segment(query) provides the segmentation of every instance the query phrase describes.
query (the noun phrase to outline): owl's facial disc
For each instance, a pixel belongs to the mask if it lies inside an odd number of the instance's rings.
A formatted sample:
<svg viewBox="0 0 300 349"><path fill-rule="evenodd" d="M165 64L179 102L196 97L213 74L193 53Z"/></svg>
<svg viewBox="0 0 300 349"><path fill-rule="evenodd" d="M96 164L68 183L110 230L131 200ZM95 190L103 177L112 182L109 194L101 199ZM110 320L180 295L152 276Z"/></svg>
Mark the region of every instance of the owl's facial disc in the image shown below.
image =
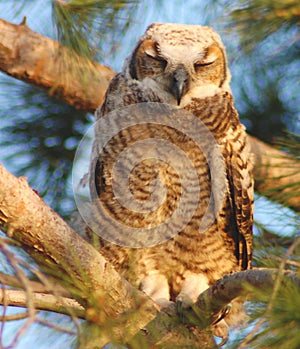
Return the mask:
<svg viewBox="0 0 300 349"><path fill-rule="evenodd" d="M183 65L179 65L175 70L172 75L170 90L171 94L175 97L178 105L180 104L181 98L185 95L189 88L189 74Z"/></svg>
<svg viewBox="0 0 300 349"><path fill-rule="evenodd" d="M211 91L221 87L227 79L226 60L222 48L214 41L208 42L203 39L204 42L195 40L179 41L180 42L177 46L167 38L161 37L146 38L141 40L133 53L129 67L129 71L132 78L141 81L145 79L154 81L161 90L167 93L166 97L169 103L180 105L187 95L197 95L199 98L209 90Z"/></svg>

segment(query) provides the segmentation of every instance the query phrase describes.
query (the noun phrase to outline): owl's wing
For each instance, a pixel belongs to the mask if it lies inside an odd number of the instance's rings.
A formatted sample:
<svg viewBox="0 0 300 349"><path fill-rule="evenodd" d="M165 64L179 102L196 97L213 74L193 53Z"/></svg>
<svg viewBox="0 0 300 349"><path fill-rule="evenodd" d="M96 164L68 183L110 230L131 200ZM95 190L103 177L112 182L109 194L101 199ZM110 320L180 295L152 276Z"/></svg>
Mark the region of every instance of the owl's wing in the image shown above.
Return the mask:
<svg viewBox="0 0 300 349"><path fill-rule="evenodd" d="M252 161L250 149L250 146L247 141L247 136L243 130L236 141L236 142L228 147L229 151L225 157L230 196L231 214L232 220L231 224L233 228L232 231L234 240L236 245L235 254L242 269L247 269L251 267L252 249L252 237L253 215L253 188Z"/></svg>
<svg viewBox="0 0 300 349"><path fill-rule="evenodd" d="M131 105L138 103L149 102L165 102L158 95L155 91L155 84L156 83L152 82L152 87L150 83L143 83L137 80L131 78L127 78L123 73L119 73L112 79L110 83L106 93L104 102L102 106L96 111L96 120L112 111Z"/></svg>
<svg viewBox="0 0 300 349"><path fill-rule="evenodd" d="M96 111L95 116L96 120L94 128L95 134L91 159L90 174L98 174L97 175L97 190L99 191L104 187L103 183L105 182L105 175L103 172L103 165L98 145L97 137L101 139L103 131L101 123L97 123L98 120L106 116L109 118L109 113L113 112L117 115L126 115L126 107L136 104L150 102L164 102L158 95L155 90L156 90L155 82L152 83L143 81L143 82L128 77L123 73L118 73L111 81L106 93L103 105ZM90 187L94 198L100 193L94 193L94 179L91 175L90 180ZM132 114L132 109L128 108L128 116ZM118 130L118 124L114 127ZM114 117L113 120L117 121Z"/></svg>

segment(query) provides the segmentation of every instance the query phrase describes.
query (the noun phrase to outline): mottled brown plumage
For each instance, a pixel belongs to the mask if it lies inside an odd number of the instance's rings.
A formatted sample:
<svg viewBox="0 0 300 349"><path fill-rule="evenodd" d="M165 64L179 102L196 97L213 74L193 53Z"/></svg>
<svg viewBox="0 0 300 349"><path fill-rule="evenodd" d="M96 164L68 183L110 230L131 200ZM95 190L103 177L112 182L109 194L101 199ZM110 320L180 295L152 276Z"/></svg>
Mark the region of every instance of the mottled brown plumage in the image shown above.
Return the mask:
<svg viewBox="0 0 300 349"><path fill-rule="evenodd" d="M123 71L111 81L103 106L96 113L97 120L109 117L109 113L118 110L118 117L113 125L118 130L118 121L126 117L126 107L141 103L157 102L167 104L171 109L158 109L157 114L161 116L162 123L141 123L122 130L109 140L100 155L96 137L102 137L99 125L95 126L95 139L91 169L91 192L96 205L100 202L113 221L120 221L133 228L152 227L167 221L178 206L184 189L193 192L191 202L197 208L187 220L186 225L178 234L170 234L169 239L160 243L150 247L129 248L120 237L120 245L112 232L113 228L105 218L98 220L99 234L115 242L112 243L100 237L101 251L123 276L137 287L143 290L158 303L163 306L176 299L186 303L194 301L201 292L225 274L250 268L252 248L251 241L252 229L253 195L252 164L250 152L244 127L240 123L229 87L230 74L227 65L224 47L218 35L210 27L156 23L149 27L126 62ZM150 158L143 159L139 164L134 164L134 159L147 152L148 142L136 149L134 155L126 155L132 164L127 187L133 198L142 205L152 198L153 191L151 185L155 182L154 189L167 190L163 202L154 210L141 211L128 209L121 203L114 191L113 167L121 153L136 142L149 139L166 140L180 148L192 162L198 178L185 189L173 165L162 160L163 153L168 152L173 161L182 163L170 151L155 145ZM214 148L205 135L200 150L189 135L164 124L163 111L170 114L187 111L204 123L214 137L218 149ZM132 229L132 241L141 239ZM209 224L203 223L203 218L206 213ZM173 233L177 227L175 222L170 229ZM164 183L161 187L154 180Z"/></svg>

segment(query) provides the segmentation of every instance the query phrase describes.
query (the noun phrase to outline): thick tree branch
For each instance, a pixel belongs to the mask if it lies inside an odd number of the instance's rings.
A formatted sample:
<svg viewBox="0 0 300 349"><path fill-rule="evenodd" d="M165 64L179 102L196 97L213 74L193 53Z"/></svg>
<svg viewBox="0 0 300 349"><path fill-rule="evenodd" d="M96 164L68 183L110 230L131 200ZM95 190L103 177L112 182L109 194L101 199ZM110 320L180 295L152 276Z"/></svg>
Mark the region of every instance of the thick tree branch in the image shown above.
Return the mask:
<svg viewBox="0 0 300 349"><path fill-rule="evenodd" d="M77 55L69 49L61 45L56 41L45 37L33 31L25 24L15 25L0 18L0 70L18 79L29 83L45 90L52 96L54 96L79 109L92 112L102 103L105 92L111 79L115 74L110 68L87 60Z"/></svg>
<svg viewBox="0 0 300 349"><path fill-rule="evenodd" d="M254 168L255 182L255 189L260 193L278 202L289 206L297 212L300 212L300 192L299 188L300 184L300 162L292 156L276 149L260 141L254 137L249 136L251 147L255 157L255 162L256 164Z"/></svg>
<svg viewBox="0 0 300 349"><path fill-rule="evenodd" d="M102 66L95 62L89 62L57 42L32 31L28 26L22 24L15 25L0 19L0 70L16 78L30 83L46 90L52 95L81 110L93 112L102 103L104 95L110 80L116 74L110 68ZM299 163L295 162L292 156L288 156L284 153L277 150L250 136L250 140L256 161L255 169L256 191L279 202L284 203L299 212L300 208L300 191L288 190L297 184L299 189L300 177Z"/></svg>
<svg viewBox="0 0 300 349"><path fill-rule="evenodd" d="M245 299L255 299L256 294L249 290L269 290L271 294L280 272L278 269L264 268L248 270L227 275L216 282L199 296L197 301L191 309L184 310L186 322L191 324L200 322L204 328L210 324L215 315L225 306L238 296ZM290 271L283 271L283 276L294 282L300 288L300 281L296 276L296 274Z"/></svg>
<svg viewBox="0 0 300 349"><path fill-rule="evenodd" d="M157 311L151 299L141 292L139 292L120 276L108 262L88 243L75 232L54 212L42 200L29 186L25 178L16 178L8 172L0 164L0 226L10 233L13 238L21 243L23 248L39 265L49 275L64 286L77 301L87 310L86 317L98 323L104 323L108 319L118 319L123 314L138 309L138 315L132 319L124 319L123 328L119 322L118 331L114 334L120 338L129 338L156 316ZM102 346L106 344L104 335L103 340ZM95 313L88 311L96 308Z"/></svg>

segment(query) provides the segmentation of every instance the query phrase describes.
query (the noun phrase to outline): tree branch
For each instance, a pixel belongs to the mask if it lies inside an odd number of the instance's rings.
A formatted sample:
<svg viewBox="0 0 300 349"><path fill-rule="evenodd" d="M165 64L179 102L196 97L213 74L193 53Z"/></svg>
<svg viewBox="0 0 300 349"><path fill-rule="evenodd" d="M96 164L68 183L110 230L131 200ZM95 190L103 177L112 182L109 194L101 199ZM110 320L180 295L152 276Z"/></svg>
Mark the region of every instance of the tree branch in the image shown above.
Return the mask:
<svg viewBox="0 0 300 349"><path fill-rule="evenodd" d="M34 32L24 24L15 25L0 19L0 70L16 78L46 90L50 95L54 96L79 109L85 111L94 112L98 106L102 104L104 95L111 79L116 74L113 70L97 63L88 61L57 42ZM300 208L300 190L293 191L289 188L294 186L299 188L300 179L299 162L297 163L294 158L269 146L253 137L249 137L256 161L255 168L256 190L263 195L286 205L299 212Z"/></svg>
<svg viewBox="0 0 300 349"><path fill-rule="evenodd" d="M196 303L190 307L180 309L180 320L185 326L196 326L200 329L205 329L213 323L218 313L228 304L233 300L238 297L242 299L254 299L258 296L252 290L270 290L271 293L278 277L281 275L279 270L266 268L262 268L238 272L228 275L217 281L205 291L199 295ZM158 332L156 328L156 322L160 316L162 322L165 314L159 313L156 319L155 319L146 326L146 331L147 335L144 334L144 339L149 347L158 342L164 342L163 338L161 338L162 332ZM288 279L294 282L297 287L300 287L300 281L296 274L290 271L283 271L283 276ZM142 336L141 332L139 332L134 339L135 341ZM170 347L176 346L176 338ZM182 347L179 344L178 348Z"/></svg>
<svg viewBox="0 0 300 349"><path fill-rule="evenodd" d="M21 243L23 248L38 264L45 272L67 289L70 293L87 311L86 318L103 325L107 319L117 321L123 313L130 313L138 308L138 315L133 319L124 319L123 327L118 323L119 327L115 334L117 338L129 338L156 316L157 311L151 299L143 293L138 291L119 275L111 265L88 243L74 231L54 212L42 200L29 186L25 178L17 178L8 172L0 164L0 226L10 233L13 238ZM90 312L89 309L95 309L96 314ZM102 345L106 344L104 335Z"/></svg>
<svg viewBox="0 0 300 349"><path fill-rule="evenodd" d="M265 290L271 290L273 289L277 279L280 275L279 269L263 268L238 272L228 275L217 281L212 286L202 293L201 293L192 309L184 310L186 322L192 324L196 321L201 323L204 328L210 324L211 324L213 317L235 298L240 297L244 299L255 299L256 294L248 290L250 289ZM300 288L300 281L293 272L286 270L288 271L283 271L283 276L291 280Z"/></svg>
<svg viewBox="0 0 300 349"><path fill-rule="evenodd" d="M71 297L71 294L65 289L62 286L52 282L49 279L46 286L39 282L28 279L26 282L30 284L30 288L36 293L43 293L47 294L49 293L54 294L57 296L67 297ZM19 280L15 277L11 275L6 274L2 272L0 272L0 283L9 286L22 289L23 287Z"/></svg>
<svg viewBox="0 0 300 349"><path fill-rule="evenodd" d="M300 212L300 192L299 188L300 180L300 162L292 156L276 149L266 144L254 137L249 136L251 147L255 157L255 165L254 169L255 181L255 189L260 193L282 204L287 205L297 212Z"/></svg>
<svg viewBox="0 0 300 349"><path fill-rule="evenodd" d="M32 293L32 299L35 309L55 312L68 315L71 313L80 318L85 318L85 309L75 300L71 298L62 297L56 298L58 297L52 295L40 293ZM0 304L7 306L23 307L27 309L28 299L25 291L19 290L6 289L0 293Z"/></svg>
<svg viewBox="0 0 300 349"><path fill-rule="evenodd" d="M110 81L115 74L110 68L80 57L71 50L61 45L56 41L45 37L33 31L25 24L15 25L0 18L0 70L15 78L29 83L45 90L52 96L54 96L79 109L92 112L103 102L104 95Z"/></svg>

